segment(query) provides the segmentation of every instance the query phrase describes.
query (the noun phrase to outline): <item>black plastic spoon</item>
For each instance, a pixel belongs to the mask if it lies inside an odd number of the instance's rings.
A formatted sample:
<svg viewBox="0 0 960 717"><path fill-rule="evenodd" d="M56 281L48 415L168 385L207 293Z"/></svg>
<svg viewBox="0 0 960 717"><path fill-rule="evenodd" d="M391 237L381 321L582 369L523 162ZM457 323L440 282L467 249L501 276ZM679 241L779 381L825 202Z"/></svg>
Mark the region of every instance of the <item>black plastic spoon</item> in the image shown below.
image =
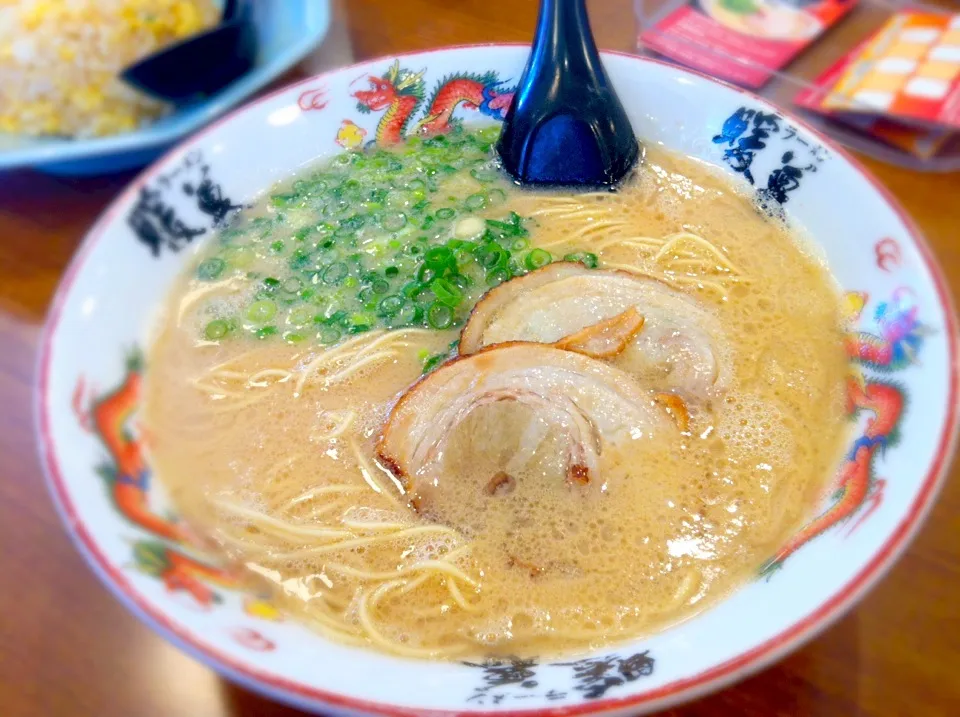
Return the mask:
<svg viewBox="0 0 960 717"><path fill-rule="evenodd" d="M181 104L212 95L252 69L257 55L257 38L253 18L253 0L226 0L220 24L206 31L189 37L148 56L125 69L120 76L124 81L156 99L177 104Z"/></svg>
<svg viewBox="0 0 960 717"><path fill-rule="evenodd" d="M590 29L584 0L541 0L538 22L531 54L507 114L497 146L504 169L522 185L596 187L615 187L637 163L643 153L625 111L608 80Z"/></svg>

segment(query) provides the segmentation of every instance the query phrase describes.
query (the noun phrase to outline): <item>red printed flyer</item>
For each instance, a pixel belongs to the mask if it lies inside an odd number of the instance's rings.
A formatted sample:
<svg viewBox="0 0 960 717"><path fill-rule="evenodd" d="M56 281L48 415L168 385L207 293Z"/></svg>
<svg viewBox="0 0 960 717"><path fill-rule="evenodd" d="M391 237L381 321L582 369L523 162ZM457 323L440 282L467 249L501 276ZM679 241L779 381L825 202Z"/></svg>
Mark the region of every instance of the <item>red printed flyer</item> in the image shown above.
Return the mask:
<svg viewBox="0 0 960 717"><path fill-rule="evenodd" d="M857 0L698 0L692 4L681 7L640 35L641 42L651 50L695 69L749 88L758 88L848 12Z"/></svg>

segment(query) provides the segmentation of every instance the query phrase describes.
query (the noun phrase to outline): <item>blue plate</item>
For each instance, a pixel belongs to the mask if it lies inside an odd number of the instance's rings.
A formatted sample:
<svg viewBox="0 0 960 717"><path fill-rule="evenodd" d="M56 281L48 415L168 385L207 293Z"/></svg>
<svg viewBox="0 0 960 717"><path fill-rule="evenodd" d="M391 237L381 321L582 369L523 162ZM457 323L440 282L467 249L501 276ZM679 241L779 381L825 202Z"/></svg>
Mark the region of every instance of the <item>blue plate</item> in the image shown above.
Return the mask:
<svg viewBox="0 0 960 717"><path fill-rule="evenodd" d="M199 128L266 85L308 55L322 40L330 24L329 0L278 0L255 4L259 51L258 62L252 71L207 100L177 111L140 130L108 137L75 140L47 137L30 137L0 133L0 170L29 166L54 174L77 176L95 175L143 166L176 141Z"/></svg>

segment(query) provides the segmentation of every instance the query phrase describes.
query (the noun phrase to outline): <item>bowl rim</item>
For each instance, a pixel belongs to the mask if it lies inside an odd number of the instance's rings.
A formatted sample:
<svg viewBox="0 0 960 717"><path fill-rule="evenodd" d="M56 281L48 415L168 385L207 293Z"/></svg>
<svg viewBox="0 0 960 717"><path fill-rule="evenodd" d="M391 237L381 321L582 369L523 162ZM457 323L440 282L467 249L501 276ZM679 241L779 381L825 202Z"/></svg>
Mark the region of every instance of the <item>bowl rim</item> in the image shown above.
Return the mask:
<svg viewBox="0 0 960 717"><path fill-rule="evenodd" d="M527 43L495 42L451 45L373 57L286 84L237 107L175 145L141 172L112 200L85 235L58 284L41 333L34 387L34 412L37 446L47 488L68 534L90 567L115 597L143 623L183 651L230 680L274 700L311 710L320 706L399 717L448 717L456 714L497 717L597 714L630 708L661 708L713 692L760 670L804 644L835 622L886 574L916 535L945 481L960 435L958 388L960 384L960 333L958 318L945 276L921 231L892 194L853 155L791 113L749 91L697 71L655 58L623 51L603 50L603 55L624 57L642 63L651 63L716 84L785 115L842 158L871 186L897 215L917 249L944 313L949 376L947 411L931 465L908 512L862 569L814 611L757 646L691 677L675 680L658 688L631 696L603 699L565 707L510 710L437 710L364 700L310 686L261 671L210 646L142 598L118 569L113 567L86 530L72 504L53 445L48 404L53 342L69 290L86 259L122 206L178 153L183 145L199 139L248 110L301 86L378 61L459 50L529 47Z"/></svg>

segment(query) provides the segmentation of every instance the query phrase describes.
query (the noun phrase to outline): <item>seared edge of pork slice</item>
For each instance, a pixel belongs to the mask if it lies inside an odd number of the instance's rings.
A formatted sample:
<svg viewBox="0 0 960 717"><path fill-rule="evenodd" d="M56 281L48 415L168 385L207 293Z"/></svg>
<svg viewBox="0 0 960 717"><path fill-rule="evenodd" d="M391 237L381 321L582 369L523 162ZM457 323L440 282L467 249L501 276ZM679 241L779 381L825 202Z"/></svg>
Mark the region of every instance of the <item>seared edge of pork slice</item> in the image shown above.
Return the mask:
<svg viewBox="0 0 960 717"><path fill-rule="evenodd" d="M565 337L551 345L557 348L583 354L597 359L609 359L621 354L643 327L645 318L632 306L620 314L587 327Z"/></svg>

